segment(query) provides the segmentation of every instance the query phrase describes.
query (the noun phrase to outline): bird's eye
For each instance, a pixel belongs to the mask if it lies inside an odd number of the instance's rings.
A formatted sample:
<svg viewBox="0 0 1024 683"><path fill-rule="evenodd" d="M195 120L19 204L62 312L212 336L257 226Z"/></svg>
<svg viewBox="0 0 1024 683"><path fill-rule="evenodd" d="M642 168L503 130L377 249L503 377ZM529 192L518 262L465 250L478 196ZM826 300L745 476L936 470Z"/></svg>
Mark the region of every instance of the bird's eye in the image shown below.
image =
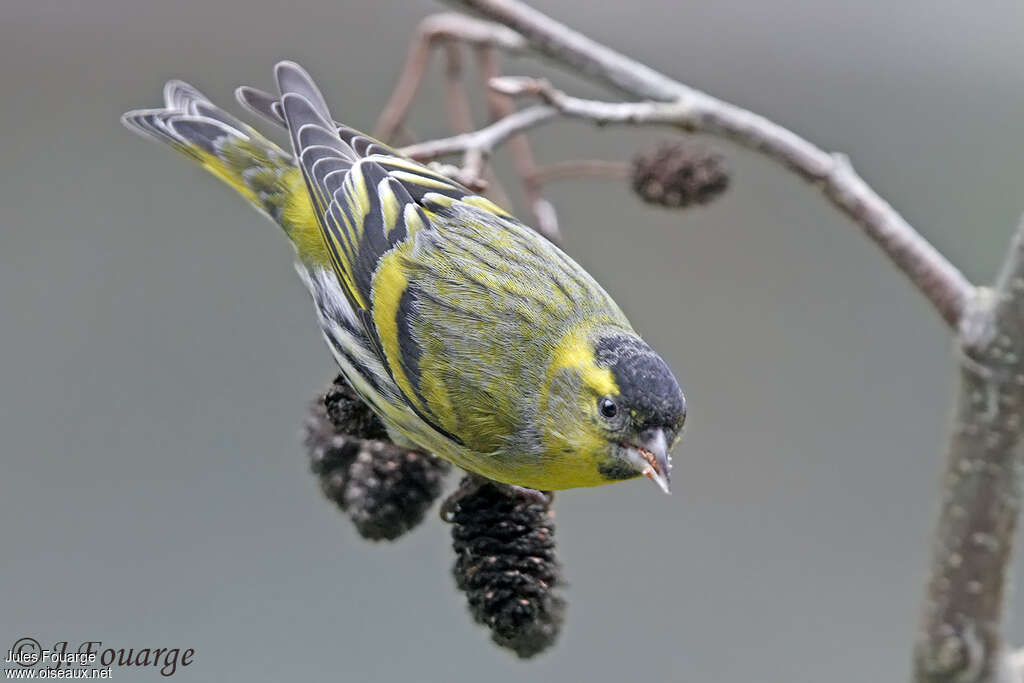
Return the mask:
<svg viewBox="0 0 1024 683"><path fill-rule="evenodd" d="M607 419L613 419L618 413L619 409L617 404L611 399L607 397L604 397L599 400L598 405L599 411L602 416Z"/></svg>

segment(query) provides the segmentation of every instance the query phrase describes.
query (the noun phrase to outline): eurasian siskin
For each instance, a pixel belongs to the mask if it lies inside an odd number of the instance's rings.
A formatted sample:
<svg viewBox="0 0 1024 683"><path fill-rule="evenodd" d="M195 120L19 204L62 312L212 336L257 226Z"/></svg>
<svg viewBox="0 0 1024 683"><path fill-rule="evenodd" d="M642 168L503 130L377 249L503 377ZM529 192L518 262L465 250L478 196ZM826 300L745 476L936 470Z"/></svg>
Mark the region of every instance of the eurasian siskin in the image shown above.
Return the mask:
<svg viewBox="0 0 1024 683"><path fill-rule="evenodd" d="M166 143L198 162L279 224L295 247L298 271L314 299L321 330L348 382L379 416L396 442L425 449L485 478L544 491L598 485L645 475L669 492L670 451L680 436L685 416L685 399L668 365L638 336L613 300L586 271L554 245L485 198L355 130L334 122L316 85L300 66L284 61L276 67L278 98L248 87L237 90L242 105L289 130L292 154L213 104L191 86L176 80L165 85L165 108L127 112L122 120L131 129Z"/></svg>

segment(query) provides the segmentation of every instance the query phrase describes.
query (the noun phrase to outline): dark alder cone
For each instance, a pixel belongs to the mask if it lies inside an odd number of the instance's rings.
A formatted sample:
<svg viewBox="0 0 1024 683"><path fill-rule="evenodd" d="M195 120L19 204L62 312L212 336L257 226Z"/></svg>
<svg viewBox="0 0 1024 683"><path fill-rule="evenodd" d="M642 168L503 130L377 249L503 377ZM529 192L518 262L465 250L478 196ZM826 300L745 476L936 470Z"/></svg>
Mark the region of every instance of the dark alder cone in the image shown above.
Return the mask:
<svg viewBox="0 0 1024 683"><path fill-rule="evenodd" d="M645 202L671 208L683 208L696 204L706 204L725 191L729 183L729 175L722 155L702 145L686 141L674 140L661 142L651 150L638 153L632 161L632 188Z"/></svg>
<svg viewBox="0 0 1024 683"><path fill-rule="evenodd" d="M315 401L306 423L304 440L310 455L312 471L318 476L324 494L348 514L360 535L371 540L393 540L419 524L435 499L440 495L444 477L450 469L448 463L430 455L400 447L387 440L387 432L377 416L365 405L339 375L326 393Z"/></svg>
<svg viewBox="0 0 1024 683"><path fill-rule="evenodd" d="M338 375L321 400L327 417L335 431L361 439L370 439L387 440L388 436L384 425L373 411L369 409L348 384L342 375Z"/></svg>
<svg viewBox="0 0 1024 683"><path fill-rule="evenodd" d="M561 583L560 568L555 555L553 516L549 505L504 487L485 482L474 488L471 482L464 480L463 485L469 492L458 498L451 511L453 546L457 556L453 571L458 588L466 593L469 609L475 621L488 627L495 643L513 651L522 658L532 657L554 644L564 619L565 601L553 591Z"/></svg>
<svg viewBox="0 0 1024 683"><path fill-rule="evenodd" d="M436 498L440 495L444 478L449 470L448 463L433 456L399 447L389 442L377 441L364 441L363 446L350 466L342 503L359 532L364 538L393 540L420 523Z"/></svg>

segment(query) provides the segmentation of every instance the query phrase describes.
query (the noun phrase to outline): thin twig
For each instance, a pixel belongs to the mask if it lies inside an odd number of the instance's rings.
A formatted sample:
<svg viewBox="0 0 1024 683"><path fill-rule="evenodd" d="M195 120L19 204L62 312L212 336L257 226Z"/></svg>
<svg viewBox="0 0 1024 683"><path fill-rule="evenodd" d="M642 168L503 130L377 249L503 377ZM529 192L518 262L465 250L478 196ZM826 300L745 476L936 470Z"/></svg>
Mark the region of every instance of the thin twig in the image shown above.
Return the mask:
<svg viewBox="0 0 1024 683"><path fill-rule="evenodd" d="M591 159L581 159L553 163L536 169L530 178L541 186L555 181L591 178L622 179L629 177L631 165L625 162Z"/></svg>
<svg viewBox="0 0 1024 683"><path fill-rule="evenodd" d="M554 206L543 197L541 186L532 179L537 167L528 136L523 133L512 135L508 142L508 149L514 170L522 185L525 198L530 212L531 224L551 241L557 244L562 240L557 214ZM493 46L483 46L476 49L482 79L492 117L496 120L509 116L515 111L515 105L512 99L486 86L501 75Z"/></svg>
<svg viewBox="0 0 1024 683"><path fill-rule="evenodd" d="M446 101L449 123L453 133L460 134L471 132L475 128L470 105L464 82L464 71L462 63L462 43L454 39L445 42L446 68ZM455 178L470 181L465 184L478 184L492 200L503 206L509 206L510 201L504 189L488 164L478 171L460 169Z"/></svg>
<svg viewBox="0 0 1024 683"><path fill-rule="evenodd" d="M558 112L552 107L545 105L536 105L521 110L488 126L473 132L419 143L407 146L399 150L403 154L419 161L428 161L455 154L464 154L472 150L488 156L502 143L515 134L532 128L556 117Z"/></svg>
<svg viewBox="0 0 1024 683"><path fill-rule="evenodd" d="M512 205L510 198L497 176L492 165L488 163L484 166L483 175L484 179L487 181L489 190L488 194L500 205L507 207L511 209ZM485 73L486 65L482 61L480 55L483 51L492 54L495 48L491 45L484 45L478 44L474 46L474 51L476 55L478 76L485 81L491 77ZM487 88L483 88L484 92L489 92ZM495 118L492 111L492 123Z"/></svg>
<svg viewBox="0 0 1024 683"><path fill-rule="evenodd" d="M386 142L392 141L398 131L403 125L405 117L414 99L428 64L431 46L429 41L421 38L411 44L403 69L389 101L381 112L374 129L374 137Z"/></svg>
<svg viewBox="0 0 1024 683"><path fill-rule="evenodd" d="M461 47L458 43L448 42L445 47L446 66L445 70L446 82L446 99L448 119L453 132L458 134L470 132L475 128L473 121L468 97L463 82L463 75Z"/></svg>
<svg viewBox="0 0 1024 683"><path fill-rule="evenodd" d="M384 141L391 141L402 126L424 76L432 48L440 41L457 41L474 45L492 45L509 52L518 52L526 48L526 41L515 32L499 24L480 20L456 13L442 13L429 16L421 22L416 31L400 76L390 99L381 112L374 130L374 136Z"/></svg>

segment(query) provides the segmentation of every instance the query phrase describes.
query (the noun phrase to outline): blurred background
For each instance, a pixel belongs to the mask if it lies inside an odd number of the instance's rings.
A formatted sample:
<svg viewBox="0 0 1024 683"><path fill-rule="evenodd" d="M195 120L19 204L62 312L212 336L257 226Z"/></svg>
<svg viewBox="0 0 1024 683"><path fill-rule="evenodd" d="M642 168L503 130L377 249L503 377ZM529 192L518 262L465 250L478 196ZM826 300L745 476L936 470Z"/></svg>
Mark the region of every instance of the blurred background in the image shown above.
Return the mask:
<svg viewBox="0 0 1024 683"><path fill-rule="evenodd" d="M282 236L223 185L168 150L131 135L117 123L123 110L159 105L163 80L183 77L235 112L232 90L243 82L269 88L275 60L298 59L319 79L340 119L370 129L392 86L418 20L445 7L427 0L253 0L6 0L0 13L0 349L0 549L0 650L23 635L51 641L103 640L108 647L195 647L195 662L175 675L182 680L494 681L565 680L856 682L905 678L923 583L954 381L950 336L934 312L861 234L811 189L764 159L719 142L735 173L729 193L708 208L673 213L640 205L623 182L565 182L549 193L560 212L568 250L597 276L682 379L691 407L686 438L675 454L675 495L667 499L644 480L559 495L557 524L571 607L560 643L545 655L525 663L489 644L486 632L472 624L452 581L449 530L434 517L396 544L365 543L318 490L297 436L310 400L335 373ZM862 174L973 279L986 282L994 274L1024 203L1024 44L1020 40L1024 6L1014 2L784 0L673 4L641 0L627 4L537 0L539 8L661 70L775 119L823 146L848 153ZM627 159L659 134L559 122L533 135L543 161L583 157ZM447 134L437 66L410 123L421 139ZM531 60L504 61L510 74L552 73ZM601 95L596 87L553 73L574 94ZM119 680L160 680L157 671L120 669Z"/></svg>

